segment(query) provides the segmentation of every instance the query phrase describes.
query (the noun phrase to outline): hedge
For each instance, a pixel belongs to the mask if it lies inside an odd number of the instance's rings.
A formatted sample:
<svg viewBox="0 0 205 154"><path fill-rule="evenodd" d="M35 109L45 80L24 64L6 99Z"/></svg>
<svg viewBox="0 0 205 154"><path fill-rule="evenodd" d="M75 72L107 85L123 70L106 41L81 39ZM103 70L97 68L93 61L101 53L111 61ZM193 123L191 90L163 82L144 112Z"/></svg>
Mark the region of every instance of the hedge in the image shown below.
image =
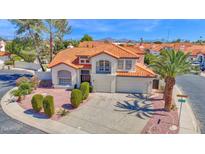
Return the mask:
<svg viewBox="0 0 205 154"><path fill-rule="evenodd" d="M89 97L90 86L88 82L83 82L82 84L81 82L80 89L81 91L83 96L83 100L87 99L88 95Z"/></svg>
<svg viewBox="0 0 205 154"><path fill-rule="evenodd" d="M44 111L45 114L49 116L47 117L52 117L52 114L53 116L55 112L54 101L53 96L49 95L45 97L43 101L43 105Z"/></svg>
<svg viewBox="0 0 205 154"><path fill-rule="evenodd" d="M77 108L80 104L82 101L82 92L78 89L73 89L71 93L71 103L74 108Z"/></svg>
<svg viewBox="0 0 205 154"><path fill-rule="evenodd" d="M37 112L41 112L40 111L43 107L43 95L39 94L37 94L33 96L31 101L33 110Z"/></svg>

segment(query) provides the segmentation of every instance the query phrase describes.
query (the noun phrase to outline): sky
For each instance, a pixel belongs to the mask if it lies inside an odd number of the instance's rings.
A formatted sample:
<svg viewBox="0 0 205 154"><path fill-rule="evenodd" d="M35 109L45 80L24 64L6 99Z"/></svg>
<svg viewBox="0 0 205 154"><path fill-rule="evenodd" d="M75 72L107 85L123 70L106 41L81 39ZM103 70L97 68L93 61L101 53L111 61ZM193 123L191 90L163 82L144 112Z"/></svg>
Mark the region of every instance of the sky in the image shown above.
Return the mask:
<svg viewBox="0 0 205 154"><path fill-rule="evenodd" d="M65 36L65 39L81 39L84 34L88 34L92 36L96 40L110 37L116 39L123 39L138 40L142 38L145 40L160 40L162 39L170 41L180 38L181 39L194 41L200 39L200 37L205 40L205 20L183 20L179 19L175 20L171 19L167 20L163 19L118 19L110 19L106 20L98 19L72 19L68 20L70 25L72 26L72 32L68 35ZM8 39L13 39L15 36L16 27L7 20L2 19L0 22L0 37Z"/></svg>

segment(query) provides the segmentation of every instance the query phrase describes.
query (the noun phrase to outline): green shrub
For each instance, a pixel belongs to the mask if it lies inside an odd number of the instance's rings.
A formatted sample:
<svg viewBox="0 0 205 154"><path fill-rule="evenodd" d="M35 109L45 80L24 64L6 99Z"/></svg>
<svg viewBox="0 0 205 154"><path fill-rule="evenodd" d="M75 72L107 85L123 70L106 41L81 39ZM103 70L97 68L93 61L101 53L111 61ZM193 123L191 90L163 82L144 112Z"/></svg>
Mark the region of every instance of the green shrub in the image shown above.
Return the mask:
<svg viewBox="0 0 205 154"><path fill-rule="evenodd" d="M39 84L39 80L37 76L34 76L30 79L31 85L35 90L37 88Z"/></svg>
<svg viewBox="0 0 205 154"><path fill-rule="evenodd" d="M21 77L17 79L16 82L16 86L18 86L22 83L23 83L27 82L28 84L29 80L27 77Z"/></svg>
<svg viewBox="0 0 205 154"><path fill-rule="evenodd" d="M32 90L31 83L27 82L24 82L20 84L18 89L21 91L25 91L24 92L26 95L28 94L31 94Z"/></svg>
<svg viewBox="0 0 205 154"><path fill-rule="evenodd" d="M17 101L21 101L22 100L22 96L25 96L26 94L26 92L18 89L11 91L11 93L13 96L18 97Z"/></svg>
<svg viewBox="0 0 205 154"><path fill-rule="evenodd" d="M43 101L43 104L44 112L47 116L48 114L48 117L52 117L52 116L55 112L54 101L53 96L49 95L45 97Z"/></svg>
<svg viewBox="0 0 205 154"><path fill-rule="evenodd" d="M43 107L43 95L39 94L37 94L33 96L31 101L33 110L37 112L41 112L40 111Z"/></svg>
<svg viewBox="0 0 205 154"><path fill-rule="evenodd" d="M89 92L92 93L93 91L93 86L89 86Z"/></svg>
<svg viewBox="0 0 205 154"><path fill-rule="evenodd" d="M82 92L78 89L73 89L71 93L71 103L74 108L77 108L80 104L82 101Z"/></svg>
<svg viewBox="0 0 205 154"><path fill-rule="evenodd" d="M4 62L4 65L13 65L15 63L11 60L8 60Z"/></svg>
<svg viewBox="0 0 205 154"><path fill-rule="evenodd" d="M34 50L30 49L26 49L26 50L19 51L21 52L19 53L26 63L27 62L34 62L37 56Z"/></svg>
<svg viewBox="0 0 205 154"><path fill-rule="evenodd" d="M81 91L83 96L83 100L87 99L88 95L89 97L89 92L90 86L88 82L83 82L82 84L81 82L80 89Z"/></svg>
<svg viewBox="0 0 205 154"><path fill-rule="evenodd" d="M22 59L20 56L13 54L12 53L11 58L13 61L21 61Z"/></svg>

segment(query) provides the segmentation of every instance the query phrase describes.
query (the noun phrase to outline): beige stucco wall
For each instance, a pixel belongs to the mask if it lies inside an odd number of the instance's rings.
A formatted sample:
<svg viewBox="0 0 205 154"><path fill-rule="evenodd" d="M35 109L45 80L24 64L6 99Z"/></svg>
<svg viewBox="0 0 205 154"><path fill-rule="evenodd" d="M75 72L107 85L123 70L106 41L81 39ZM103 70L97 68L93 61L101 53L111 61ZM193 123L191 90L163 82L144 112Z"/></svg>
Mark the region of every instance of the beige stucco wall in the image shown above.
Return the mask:
<svg viewBox="0 0 205 154"><path fill-rule="evenodd" d="M148 78L132 77L117 77L116 82L116 91L119 92L124 92L141 93L147 94L151 93L152 87L152 83L153 79L152 78Z"/></svg>
<svg viewBox="0 0 205 154"><path fill-rule="evenodd" d="M67 88L73 88L75 84L79 84L78 85L80 84L79 77L79 70L77 70L64 64L60 64L58 65L53 67L52 70L52 74L51 72L52 76L52 82L54 87L63 87L59 85L58 77L57 74L58 76L58 71L62 70L66 70L71 72L72 80L72 85L69 87Z"/></svg>

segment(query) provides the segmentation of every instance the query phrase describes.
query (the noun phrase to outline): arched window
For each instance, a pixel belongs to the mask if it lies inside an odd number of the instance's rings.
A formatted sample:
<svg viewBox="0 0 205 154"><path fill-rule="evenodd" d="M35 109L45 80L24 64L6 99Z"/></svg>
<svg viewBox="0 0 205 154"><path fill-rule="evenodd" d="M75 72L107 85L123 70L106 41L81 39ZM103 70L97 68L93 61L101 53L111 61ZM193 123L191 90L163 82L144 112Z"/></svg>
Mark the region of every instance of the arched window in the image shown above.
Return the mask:
<svg viewBox="0 0 205 154"><path fill-rule="evenodd" d="M96 65L96 73L110 74L111 72L111 63L109 61L105 60L101 60L97 62Z"/></svg>
<svg viewBox="0 0 205 154"><path fill-rule="evenodd" d="M71 74L72 73L66 70L60 70L59 72L58 70L58 75L59 85L70 85L71 83L71 78L72 80Z"/></svg>

